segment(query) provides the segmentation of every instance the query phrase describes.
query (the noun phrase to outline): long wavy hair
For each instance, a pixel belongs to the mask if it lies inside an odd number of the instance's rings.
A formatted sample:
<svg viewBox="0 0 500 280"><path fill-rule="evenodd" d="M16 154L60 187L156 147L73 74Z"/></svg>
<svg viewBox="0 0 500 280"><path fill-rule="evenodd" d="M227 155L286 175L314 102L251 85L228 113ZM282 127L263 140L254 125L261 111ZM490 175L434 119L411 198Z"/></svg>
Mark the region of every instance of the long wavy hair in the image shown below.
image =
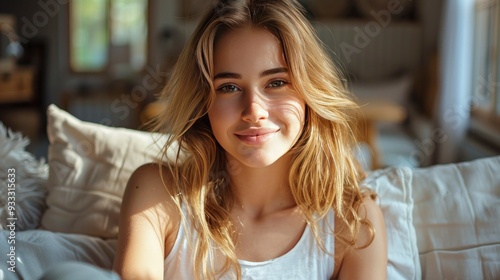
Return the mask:
<svg viewBox="0 0 500 280"><path fill-rule="evenodd" d="M241 269L235 253L236 236L229 215L233 202L231 191L229 187L225 153L212 134L207 112L216 96L212 82L214 73L214 45L219 36L228 30L249 26L264 28L273 34L280 42L289 71L292 85L298 94L306 102L306 119L302 134L293 148L289 151L293 156L289 178L291 191L319 243L325 251L317 224L332 208L342 225L335 229L335 240L354 248L361 225L366 222L357 214L362 201L363 194L358 184L363 176L352 150L354 145L353 116L357 108L346 89L342 78L304 14L304 10L296 0L221 0L214 3L201 21L181 54L161 97L165 101L166 107L156 120L156 130L170 136L164 148L164 154L177 142L177 160L168 166L175 182L169 189L179 208L185 207L188 215L182 215L183 222L190 221L199 236L194 245L194 276L206 279L213 279L230 270L234 271L237 278L241 278Z"/></svg>

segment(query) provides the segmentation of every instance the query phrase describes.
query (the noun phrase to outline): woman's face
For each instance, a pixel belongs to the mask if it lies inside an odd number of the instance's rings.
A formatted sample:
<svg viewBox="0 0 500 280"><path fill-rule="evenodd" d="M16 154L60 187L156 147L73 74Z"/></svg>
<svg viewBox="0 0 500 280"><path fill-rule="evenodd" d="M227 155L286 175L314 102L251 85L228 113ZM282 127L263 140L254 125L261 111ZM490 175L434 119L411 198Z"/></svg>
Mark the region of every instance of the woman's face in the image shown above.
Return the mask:
<svg viewBox="0 0 500 280"><path fill-rule="evenodd" d="M209 120L215 137L219 143L225 150L229 160L236 160L246 166L257 168L269 166L285 155L296 142L302 132L305 115L305 103L294 91L281 46L277 38L263 28L251 27L245 27L228 31L219 37L215 45L214 58L214 73L213 82L216 93L216 98L208 113Z"/></svg>

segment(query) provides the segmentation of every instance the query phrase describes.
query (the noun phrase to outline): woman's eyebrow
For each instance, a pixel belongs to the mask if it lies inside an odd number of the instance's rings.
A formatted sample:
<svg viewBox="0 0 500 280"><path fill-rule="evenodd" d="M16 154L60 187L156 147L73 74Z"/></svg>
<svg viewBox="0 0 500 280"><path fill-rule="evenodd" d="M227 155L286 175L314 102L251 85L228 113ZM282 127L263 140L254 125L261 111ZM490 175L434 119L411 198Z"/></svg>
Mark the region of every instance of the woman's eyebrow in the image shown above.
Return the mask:
<svg viewBox="0 0 500 280"><path fill-rule="evenodd" d="M261 77L274 74L281 73L288 73L288 69L284 67L276 67L278 68L274 68L267 70L263 71L260 75L260 77Z"/></svg>
<svg viewBox="0 0 500 280"><path fill-rule="evenodd" d="M217 79L230 78L241 79L242 76L240 74L231 72L220 72L215 75L213 79L215 80ZM274 68L263 71L260 75L260 77L262 77L279 73L288 73L288 69L284 67L276 67L278 68Z"/></svg>
<svg viewBox="0 0 500 280"><path fill-rule="evenodd" d="M264 71L261 73L260 74L261 77L267 76L275 74L284 73L288 73L288 69L284 67L276 67L278 68L274 68Z"/></svg>

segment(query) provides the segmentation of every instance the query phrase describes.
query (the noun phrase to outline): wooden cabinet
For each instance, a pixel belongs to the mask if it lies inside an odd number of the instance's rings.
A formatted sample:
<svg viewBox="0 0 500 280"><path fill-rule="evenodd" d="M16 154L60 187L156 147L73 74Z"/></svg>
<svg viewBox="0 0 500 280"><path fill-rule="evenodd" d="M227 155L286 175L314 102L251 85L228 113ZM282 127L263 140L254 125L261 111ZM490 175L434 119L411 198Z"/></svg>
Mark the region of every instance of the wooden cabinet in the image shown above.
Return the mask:
<svg viewBox="0 0 500 280"><path fill-rule="evenodd" d="M0 103L8 103L29 102L34 99L34 69L31 67L25 66L27 67L20 67L16 68L13 72L0 74Z"/></svg>

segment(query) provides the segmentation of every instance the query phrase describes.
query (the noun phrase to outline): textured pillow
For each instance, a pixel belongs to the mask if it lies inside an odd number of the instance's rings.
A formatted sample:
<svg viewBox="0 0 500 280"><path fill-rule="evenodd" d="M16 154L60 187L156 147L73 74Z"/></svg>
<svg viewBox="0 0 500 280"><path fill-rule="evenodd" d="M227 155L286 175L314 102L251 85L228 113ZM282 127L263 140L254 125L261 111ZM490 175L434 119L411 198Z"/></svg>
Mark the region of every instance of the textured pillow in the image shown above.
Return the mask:
<svg viewBox="0 0 500 280"><path fill-rule="evenodd" d="M421 279L421 270L417 246L417 240L413 223L413 202L411 194L412 169L405 167L403 168L390 168L374 171L364 180L363 185L376 191L378 196L378 201L384 216L387 231L388 253L387 279Z"/></svg>
<svg viewBox="0 0 500 280"><path fill-rule="evenodd" d="M414 200L414 223L418 239L418 245L423 277L429 279L500 279L500 156L457 164L442 165L414 170L412 191Z"/></svg>
<svg viewBox="0 0 500 280"><path fill-rule="evenodd" d="M33 155L26 151L25 148L29 143L29 139L23 137L21 133L15 133L5 128L0 121L0 229L15 230L19 231L33 229L39 226L43 211L45 210L46 185L48 174L48 167L43 160L36 160ZM9 206L14 206L15 211L10 211ZM16 226L7 227L12 221ZM9 183L9 178L13 181Z"/></svg>
<svg viewBox="0 0 500 280"><path fill-rule="evenodd" d="M133 171L139 166L157 159L165 139L157 134L121 128L114 128L92 123L84 122L77 119L54 105L50 105L47 110L48 120L47 130L50 143L49 152L49 171L47 203L48 207L42 218L42 226L47 230L70 233L76 233L107 238L116 237L118 230L118 220L122 197L128 179Z"/></svg>

